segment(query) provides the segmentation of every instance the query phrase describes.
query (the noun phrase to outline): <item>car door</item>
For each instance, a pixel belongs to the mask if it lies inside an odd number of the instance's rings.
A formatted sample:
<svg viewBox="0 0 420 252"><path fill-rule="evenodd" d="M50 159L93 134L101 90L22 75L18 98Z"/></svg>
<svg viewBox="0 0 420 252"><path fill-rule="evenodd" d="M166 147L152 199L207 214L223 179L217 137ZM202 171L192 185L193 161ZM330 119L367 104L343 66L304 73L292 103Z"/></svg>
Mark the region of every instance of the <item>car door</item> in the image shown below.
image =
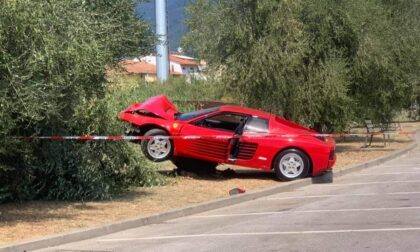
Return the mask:
<svg viewBox="0 0 420 252"><path fill-rule="evenodd" d="M261 168L265 168L269 165L268 158L264 154L264 148L272 145L271 139L267 137L269 124L269 120L267 118L253 117L249 117L246 122L241 133L242 135L237 145L233 145L234 150L231 150L233 163L238 165L245 166Z"/></svg>
<svg viewBox="0 0 420 252"><path fill-rule="evenodd" d="M176 142L177 156L183 156L220 163L225 162L229 156L229 146L232 138L234 137L236 128L240 126L246 116L241 114L225 112L222 112L194 121L183 126L180 133L183 137Z"/></svg>

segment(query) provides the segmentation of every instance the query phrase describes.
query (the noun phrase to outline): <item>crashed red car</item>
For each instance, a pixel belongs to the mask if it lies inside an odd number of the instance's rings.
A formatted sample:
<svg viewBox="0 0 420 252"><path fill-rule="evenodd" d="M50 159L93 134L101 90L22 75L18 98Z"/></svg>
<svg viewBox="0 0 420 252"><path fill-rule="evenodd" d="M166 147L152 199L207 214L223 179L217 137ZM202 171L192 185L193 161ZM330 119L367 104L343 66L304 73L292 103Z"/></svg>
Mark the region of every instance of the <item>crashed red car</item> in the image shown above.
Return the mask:
<svg viewBox="0 0 420 252"><path fill-rule="evenodd" d="M143 152L148 159L157 162L171 160L178 168L194 167L203 169L214 168L220 163L224 163L266 170L273 169L280 180L287 181L305 177L309 175L317 176L331 169L336 159L334 138L319 135L317 132L271 114L252 109L235 106L225 105L187 113L180 113L174 105L164 96L155 96L142 103L134 103L119 114L120 119L131 124L129 134L140 136L157 136L153 138L142 139L140 143ZM169 138L159 138L159 136L172 136Z"/></svg>

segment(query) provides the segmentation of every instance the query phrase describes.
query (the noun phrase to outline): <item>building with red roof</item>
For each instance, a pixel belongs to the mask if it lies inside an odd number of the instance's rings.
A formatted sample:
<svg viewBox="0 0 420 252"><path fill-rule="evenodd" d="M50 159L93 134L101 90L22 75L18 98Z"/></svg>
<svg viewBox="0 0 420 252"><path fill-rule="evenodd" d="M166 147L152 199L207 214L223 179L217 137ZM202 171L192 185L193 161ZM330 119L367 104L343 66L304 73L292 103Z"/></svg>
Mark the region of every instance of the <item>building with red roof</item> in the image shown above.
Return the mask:
<svg viewBox="0 0 420 252"><path fill-rule="evenodd" d="M186 76L188 79L192 77L202 79L206 79L202 74L202 70L206 66L199 61L191 57L179 54L172 53L169 55L170 65L170 75L173 77ZM135 75L139 75L143 79L149 82L157 81L156 62L156 55L150 55L148 56L142 57L139 59L129 60L125 60L120 63L121 67L129 74Z"/></svg>
<svg viewBox="0 0 420 252"><path fill-rule="evenodd" d="M121 61L120 65L124 70L127 74L140 76L143 79L148 82L153 82L157 80L157 73L156 64L153 64L139 60L123 60L125 61ZM171 70L170 75L174 77L181 76L183 75L182 72L178 72L172 71Z"/></svg>

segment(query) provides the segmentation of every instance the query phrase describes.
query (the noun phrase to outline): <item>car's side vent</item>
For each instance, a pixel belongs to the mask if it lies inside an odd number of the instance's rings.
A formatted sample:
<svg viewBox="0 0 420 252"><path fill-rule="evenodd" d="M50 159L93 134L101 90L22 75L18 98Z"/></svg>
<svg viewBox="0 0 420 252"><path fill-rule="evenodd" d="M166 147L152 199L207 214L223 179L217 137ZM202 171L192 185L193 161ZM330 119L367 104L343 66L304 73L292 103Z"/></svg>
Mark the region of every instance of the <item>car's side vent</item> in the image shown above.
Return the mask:
<svg viewBox="0 0 420 252"><path fill-rule="evenodd" d="M240 142L239 145L239 151L237 157L237 159L242 159L247 160L252 159L255 154L258 144L254 143L248 143Z"/></svg>
<svg viewBox="0 0 420 252"><path fill-rule="evenodd" d="M205 155L209 157L215 158L223 160L226 158L226 154L228 149L228 143L226 142L221 142L209 140L199 139L195 139L197 140L191 140L188 145L188 152L200 155Z"/></svg>

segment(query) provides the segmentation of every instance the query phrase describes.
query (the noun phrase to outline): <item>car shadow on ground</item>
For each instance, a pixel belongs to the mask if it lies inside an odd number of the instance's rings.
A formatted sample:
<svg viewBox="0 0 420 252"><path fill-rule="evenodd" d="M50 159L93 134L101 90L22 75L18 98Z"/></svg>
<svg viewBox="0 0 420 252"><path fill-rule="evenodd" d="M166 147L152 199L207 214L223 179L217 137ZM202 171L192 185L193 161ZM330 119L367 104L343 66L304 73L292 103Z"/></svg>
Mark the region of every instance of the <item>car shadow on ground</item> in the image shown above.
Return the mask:
<svg viewBox="0 0 420 252"><path fill-rule="evenodd" d="M267 171L248 169L240 169L223 166L212 171L204 170L200 170L199 166L195 171L186 171L174 168L173 170L168 170L160 172L166 176L170 176L174 177L175 176L188 177L196 179L205 180L218 180L220 181L234 179L253 179L272 180L276 180L275 172L271 171Z"/></svg>
<svg viewBox="0 0 420 252"><path fill-rule="evenodd" d="M220 181L225 181L233 179L239 179L244 180L248 179L269 180L280 182L273 171L266 171L246 169L237 169L227 168L222 166L224 169L217 169L213 172L188 172L180 170L175 169L169 173L167 170L166 176L180 176L192 178L199 180ZM328 172L316 177L311 177L313 184L333 183L333 177L332 173Z"/></svg>

